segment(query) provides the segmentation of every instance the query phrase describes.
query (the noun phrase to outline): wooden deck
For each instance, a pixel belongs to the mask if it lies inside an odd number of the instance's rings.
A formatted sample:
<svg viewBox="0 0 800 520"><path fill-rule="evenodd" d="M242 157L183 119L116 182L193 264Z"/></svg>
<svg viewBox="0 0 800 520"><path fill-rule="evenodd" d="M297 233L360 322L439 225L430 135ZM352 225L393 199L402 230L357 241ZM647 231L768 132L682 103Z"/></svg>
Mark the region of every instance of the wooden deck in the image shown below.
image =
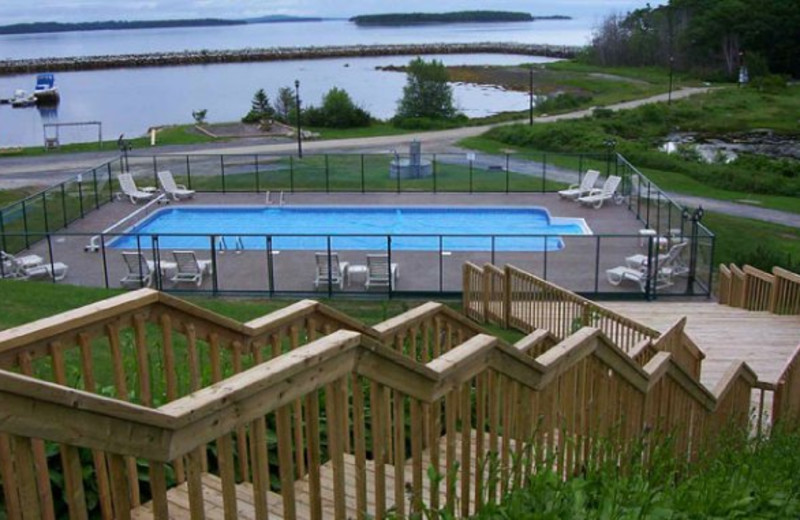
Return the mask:
<svg viewBox="0 0 800 520"><path fill-rule="evenodd" d="M765 312L756 312L720 305L715 302L603 302L605 306L641 323L663 332L682 317L687 316L686 332L706 354L702 370L701 381L711 389L734 361L742 360L748 363L762 381L775 382L791 355L800 343L800 316L788 316L776 315Z"/></svg>

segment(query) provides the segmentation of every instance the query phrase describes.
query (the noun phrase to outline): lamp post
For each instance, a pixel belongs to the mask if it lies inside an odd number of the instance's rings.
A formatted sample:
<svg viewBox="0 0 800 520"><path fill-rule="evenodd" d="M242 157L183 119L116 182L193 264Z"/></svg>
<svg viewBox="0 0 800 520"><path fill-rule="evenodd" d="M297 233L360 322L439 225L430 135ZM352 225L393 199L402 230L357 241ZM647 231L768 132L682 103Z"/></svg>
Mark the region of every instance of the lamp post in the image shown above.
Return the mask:
<svg viewBox="0 0 800 520"><path fill-rule="evenodd" d="M669 60L669 84L668 101L668 105L671 105L671 99L673 84L673 73L674 57L670 55Z"/></svg>
<svg viewBox="0 0 800 520"><path fill-rule="evenodd" d="M295 87L296 114L297 130L297 137L298 157L301 158L303 157L302 147L301 126L301 109L299 91L300 82L296 79L294 83Z"/></svg>
<svg viewBox="0 0 800 520"><path fill-rule="evenodd" d="M529 70L529 126L533 126L533 115L534 101L533 78L533 67L531 66Z"/></svg>

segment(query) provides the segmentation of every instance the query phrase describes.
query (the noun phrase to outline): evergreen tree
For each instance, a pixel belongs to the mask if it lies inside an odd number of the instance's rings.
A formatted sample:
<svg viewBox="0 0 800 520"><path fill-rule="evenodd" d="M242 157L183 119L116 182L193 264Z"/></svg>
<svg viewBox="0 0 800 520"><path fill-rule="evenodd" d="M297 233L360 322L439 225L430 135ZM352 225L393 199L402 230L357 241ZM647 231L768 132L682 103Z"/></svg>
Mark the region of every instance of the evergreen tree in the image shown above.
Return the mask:
<svg viewBox="0 0 800 520"><path fill-rule="evenodd" d="M275 111L271 105L268 96L262 87L255 93L251 102L251 108L247 115L241 120L246 123L256 123L269 120L274 117Z"/></svg>
<svg viewBox="0 0 800 520"><path fill-rule="evenodd" d="M294 107L295 100L294 99L294 93L290 87L281 87L278 92L275 102L275 107L276 117L280 120L286 123L289 123Z"/></svg>

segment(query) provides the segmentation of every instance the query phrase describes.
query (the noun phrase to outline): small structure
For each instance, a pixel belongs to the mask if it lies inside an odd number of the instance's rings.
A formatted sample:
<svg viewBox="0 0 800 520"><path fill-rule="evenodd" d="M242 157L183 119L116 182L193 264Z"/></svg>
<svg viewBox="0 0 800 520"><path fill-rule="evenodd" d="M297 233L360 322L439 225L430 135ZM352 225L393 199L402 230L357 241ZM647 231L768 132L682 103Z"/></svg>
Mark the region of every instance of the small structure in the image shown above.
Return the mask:
<svg viewBox="0 0 800 520"><path fill-rule="evenodd" d="M410 145L409 154L409 159L400 158L399 154L395 153L395 159L391 160L389 174L391 178L395 179L400 178L423 178L432 176L432 165L430 160L422 159L421 154L421 143L415 139Z"/></svg>
<svg viewBox="0 0 800 520"><path fill-rule="evenodd" d="M84 122L74 122L52 123L43 123L44 146L46 150L50 150L59 148L61 143L61 129L67 127L85 128L86 127L96 127L97 131L97 137L98 147L102 149L102 123L98 121L88 121Z"/></svg>

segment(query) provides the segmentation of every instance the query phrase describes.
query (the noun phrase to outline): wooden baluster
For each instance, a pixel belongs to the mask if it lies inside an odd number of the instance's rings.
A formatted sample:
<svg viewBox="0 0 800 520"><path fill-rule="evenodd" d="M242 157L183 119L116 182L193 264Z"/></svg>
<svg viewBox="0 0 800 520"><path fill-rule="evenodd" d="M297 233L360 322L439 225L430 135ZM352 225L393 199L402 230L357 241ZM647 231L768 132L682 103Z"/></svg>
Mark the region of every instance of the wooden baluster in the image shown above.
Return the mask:
<svg viewBox="0 0 800 520"><path fill-rule="evenodd" d="M344 437L346 425L345 417L346 409L346 378L341 378L326 387L326 397L332 401L332 417L330 417L328 432L331 452L331 459L333 470L334 515L337 520L346 520L347 516L346 504L345 481L344 448Z"/></svg>
<svg viewBox="0 0 800 520"><path fill-rule="evenodd" d="M107 326L107 335L111 351L114 383L116 394L119 399L130 402L131 398L127 384L127 378L124 366L124 358L120 341L120 333L118 324L112 323ZM128 474L129 489L132 495L130 499L132 503L137 505L141 503L140 500L138 484L138 472L135 458L131 457L125 457Z"/></svg>
<svg viewBox="0 0 800 520"><path fill-rule="evenodd" d="M148 461L149 467L150 485L152 497L152 507L153 515L156 520L169 520L169 513L167 495L167 486L165 465L155 461Z"/></svg>
<svg viewBox="0 0 800 520"><path fill-rule="evenodd" d="M6 513L9 519L16 519L22 517L22 508L20 502L20 484L17 478L17 474L14 470L13 456L11 448L11 438L8 434L0 433L0 479L3 483L3 489L5 501Z"/></svg>
<svg viewBox="0 0 800 520"><path fill-rule="evenodd" d="M46 454L44 442L40 439L30 439L30 445L32 450L39 497L39 501L42 507L41 512L42 518L49 520L55 519L55 515ZM21 373L27 376L33 377L33 369L31 356L28 352L24 352L18 355L18 362L20 367ZM25 514L25 508L22 513Z"/></svg>
<svg viewBox="0 0 800 520"><path fill-rule="evenodd" d="M411 440L412 468L412 487L413 491L411 507L414 513L418 513L422 510L423 500L423 494L422 481L423 475L422 452L422 444L423 438L421 430L417 435L422 423L422 412L420 402L416 399L410 398Z"/></svg>
<svg viewBox="0 0 800 520"><path fill-rule="evenodd" d="M205 517L205 508L202 477L203 473L203 462L206 457L204 445L193 450L186 455L187 477L189 504L190 513L192 520L203 520Z"/></svg>
<svg viewBox="0 0 800 520"><path fill-rule="evenodd" d="M119 455L109 453L107 456L109 466L111 487L111 492L114 511L114 518L122 520L130 520L131 516L131 505L130 496L132 487L129 480L129 473L127 466L126 458Z"/></svg>
<svg viewBox="0 0 800 520"><path fill-rule="evenodd" d="M405 440L405 396L402 392L395 390L393 403L394 411L393 425L394 435L394 456L395 492L395 509L400 519L405 517Z"/></svg>
<svg viewBox="0 0 800 520"><path fill-rule="evenodd" d="M365 520L367 509L366 455L364 394L359 377L353 373L351 384L353 395L353 425L355 457L356 510L357 520ZM309 455L309 463L310 467L317 465L319 461L314 461ZM307 435L310 444L311 436Z"/></svg>
<svg viewBox="0 0 800 520"><path fill-rule="evenodd" d="M489 425L489 451L492 462L489 469L489 478L488 495L489 503L496 503L497 497L497 461L499 461L499 444L498 434L500 418L500 394L501 388L499 376L494 370L490 370L488 376L488 391L489 401L488 405Z"/></svg>
<svg viewBox="0 0 800 520"><path fill-rule="evenodd" d="M82 475L82 468L77 448L66 444L60 444L60 450L65 488L65 498L67 502L71 519L88 519ZM62 345L57 341L50 343L49 348L53 372L53 379L56 384L67 387L67 382Z"/></svg>
<svg viewBox="0 0 800 520"><path fill-rule="evenodd" d="M268 441L266 420L264 416L260 416L251 423L251 443L250 441L254 492L254 503L256 511L256 519L267 519L269 515L268 511L267 494L270 488L269 463L267 445ZM253 344L254 360L257 365L264 362L261 346Z"/></svg>
<svg viewBox="0 0 800 520"><path fill-rule="evenodd" d="M429 505L432 510L438 510L440 499L439 501L441 491L439 485L441 472L440 461L441 421L441 400L437 400L429 406L428 412L429 420L429 437L428 444L430 463L435 475L435 480L429 483L430 492L429 499Z"/></svg>
<svg viewBox="0 0 800 520"><path fill-rule="evenodd" d="M385 465L387 456L385 445L385 432L387 424L386 418L385 399L385 390L383 386L373 381L371 383L371 397L373 454L375 467L375 509L374 516L376 520L381 520L385 518L386 508L386 490Z"/></svg>
<svg viewBox="0 0 800 520"><path fill-rule="evenodd" d="M198 340L195 326L190 323L186 325L187 353L187 360L189 367L189 375L191 392L195 392L201 389L203 385L200 366L201 362L197 342ZM207 456L205 454L205 450L203 450L203 455L201 459L202 472L207 472L208 468Z"/></svg>
<svg viewBox="0 0 800 520"><path fill-rule="evenodd" d="M461 501L461 516L465 518L470 515L470 495L471 473L471 461L472 457L471 446L472 427L471 422L471 384L468 382L461 385L461 402L460 407L461 425L461 491L460 495Z"/></svg>
<svg viewBox="0 0 800 520"><path fill-rule="evenodd" d="M162 338L162 344L164 363L164 370L166 385L166 391L167 401L170 402L178 398L178 388L175 355L173 343L173 325L171 316L167 313L163 313L160 318ZM185 481L185 468L181 457L172 462L175 472L176 482L181 483Z"/></svg>
<svg viewBox="0 0 800 520"><path fill-rule="evenodd" d="M502 434L501 455L500 459L501 463L501 494L504 495L508 494L511 474L510 445L511 441L512 413L513 388L511 380L502 375L500 379L502 390L501 412L502 420Z"/></svg>
<svg viewBox="0 0 800 520"><path fill-rule="evenodd" d="M38 478L35 466L35 460L31 439L26 437L12 436L15 474L17 479L22 517L34 519L44 518L46 513L43 509L46 505L41 502Z"/></svg>
<svg viewBox="0 0 800 520"><path fill-rule="evenodd" d="M302 400L298 399L293 402L293 425L295 462L296 478L302 478L305 474L304 444L303 441L303 419ZM294 350L300 346L299 333L299 327L293 324L290 328L290 349Z"/></svg>
<svg viewBox="0 0 800 520"><path fill-rule="evenodd" d="M239 462L240 479L245 482L250 482L250 467L248 453L247 430L243 425L236 428L236 445ZM241 342L235 341L231 344L233 369L236 374L243 372L243 359L242 361L243 347Z"/></svg>
<svg viewBox="0 0 800 520"><path fill-rule="evenodd" d="M322 463L321 458L319 426L319 395L317 389L306 395L305 400L306 422L305 426L306 430L306 445L308 461L309 501L311 516L311 520L321 520L322 516L320 469Z"/></svg>
<svg viewBox="0 0 800 520"><path fill-rule="evenodd" d="M296 509L294 487L295 472L293 464L291 420L291 405L286 405L279 408L276 412L276 425L278 441L278 456L284 517L287 520L296 520ZM281 351L281 343L279 335L275 334L270 337L273 357L279 356Z"/></svg>
<svg viewBox="0 0 800 520"><path fill-rule="evenodd" d="M455 507L456 495L455 491L456 481L456 475L455 471L456 461L456 441L457 437L456 424L456 404L457 396L455 390L448 393L445 398L446 444L446 460L445 464L446 478L446 508L449 513L455 514Z"/></svg>
<svg viewBox="0 0 800 520"><path fill-rule="evenodd" d="M223 509L226 520L232 520L238 517L236 488L235 465L233 451L233 443L230 433L216 439L218 463L223 497ZM222 358L218 333L211 333L209 337L209 352L212 382L217 383L223 379ZM262 498L257 495L253 498L260 502Z"/></svg>
<svg viewBox="0 0 800 520"><path fill-rule="evenodd" d="M92 450L93 461L98 489L98 499L100 506L102 518L107 519L113 518L113 513L110 484L105 454L99 450ZM84 333L79 333L78 337L81 359L81 364L83 376L84 390L92 393L96 393L96 382L94 376L93 364L91 350L90 339L88 335Z"/></svg>

